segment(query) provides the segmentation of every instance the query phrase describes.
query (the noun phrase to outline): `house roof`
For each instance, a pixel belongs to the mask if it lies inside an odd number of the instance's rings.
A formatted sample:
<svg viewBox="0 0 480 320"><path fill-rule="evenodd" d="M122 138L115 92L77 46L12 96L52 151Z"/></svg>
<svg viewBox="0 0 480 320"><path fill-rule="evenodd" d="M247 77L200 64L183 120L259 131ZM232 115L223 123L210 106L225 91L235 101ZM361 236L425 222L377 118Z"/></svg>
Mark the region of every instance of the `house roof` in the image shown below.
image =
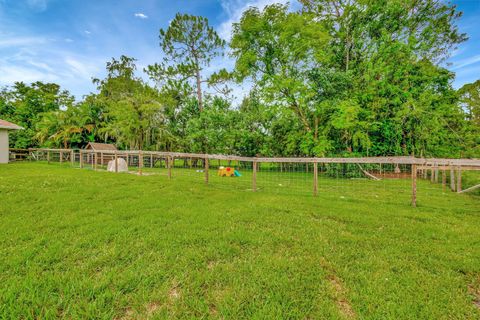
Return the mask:
<svg viewBox="0 0 480 320"><path fill-rule="evenodd" d="M112 151L116 151L117 149L115 145L111 144L101 143L89 142L87 146L84 148L86 149L90 148L94 150L101 150Z"/></svg>
<svg viewBox="0 0 480 320"><path fill-rule="evenodd" d="M18 130L23 129L23 128L17 125L4 120L0 119L0 129L14 130Z"/></svg>

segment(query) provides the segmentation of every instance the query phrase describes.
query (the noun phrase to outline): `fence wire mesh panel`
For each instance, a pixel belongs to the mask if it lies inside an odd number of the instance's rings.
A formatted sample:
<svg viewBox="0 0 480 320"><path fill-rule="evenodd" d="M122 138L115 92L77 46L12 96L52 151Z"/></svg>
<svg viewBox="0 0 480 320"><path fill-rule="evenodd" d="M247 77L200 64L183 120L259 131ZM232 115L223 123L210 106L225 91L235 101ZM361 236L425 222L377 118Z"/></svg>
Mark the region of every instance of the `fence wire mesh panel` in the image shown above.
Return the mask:
<svg viewBox="0 0 480 320"><path fill-rule="evenodd" d="M206 185L210 188L278 194L314 195L320 199L333 199L339 201L363 201L375 199L380 203L403 204L416 204L418 188L419 199L445 192L473 192L470 194L480 194L480 160L470 159L420 159L412 157L348 158L255 158L231 156L145 151L109 151L58 149L30 149L20 158L89 170L121 172L149 176L159 176L163 179L188 181L193 186L201 184ZM11 150L12 154L25 151Z"/></svg>
<svg viewBox="0 0 480 320"><path fill-rule="evenodd" d="M166 161L167 177L178 179L182 179L198 183L203 183L205 176L205 160L197 157L167 157Z"/></svg>
<svg viewBox="0 0 480 320"><path fill-rule="evenodd" d="M214 188L219 188L231 190L246 191L253 191L253 162L249 161L229 160L220 160L217 159L213 160L209 160L209 185Z"/></svg>

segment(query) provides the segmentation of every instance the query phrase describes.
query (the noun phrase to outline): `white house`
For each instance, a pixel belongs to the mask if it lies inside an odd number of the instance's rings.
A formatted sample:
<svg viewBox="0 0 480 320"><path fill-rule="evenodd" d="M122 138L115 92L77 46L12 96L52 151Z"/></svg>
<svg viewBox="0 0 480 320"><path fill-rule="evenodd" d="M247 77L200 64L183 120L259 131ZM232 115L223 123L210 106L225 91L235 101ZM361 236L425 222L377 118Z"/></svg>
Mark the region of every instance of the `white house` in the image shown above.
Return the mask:
<svg viewBox="0 0 480 320"><path fill-rule="evenodd" d="M0 164L7 163L8 163L9 159L9 142L8 131L11 130L16 130L23 129L23 128L17 125L4 120L0 119Z"/></svg>

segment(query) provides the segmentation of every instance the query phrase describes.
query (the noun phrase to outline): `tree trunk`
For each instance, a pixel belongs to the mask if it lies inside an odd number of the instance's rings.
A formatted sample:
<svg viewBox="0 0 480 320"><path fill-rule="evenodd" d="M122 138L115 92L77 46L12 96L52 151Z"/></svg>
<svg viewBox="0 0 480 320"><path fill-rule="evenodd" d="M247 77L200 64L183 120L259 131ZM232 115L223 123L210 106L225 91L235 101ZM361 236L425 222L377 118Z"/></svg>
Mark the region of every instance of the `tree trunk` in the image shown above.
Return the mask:
<svg viewBox="0 0 480 320"><path fill-rule="evenodd" d="M199 70L197 68L196 73L197 93L197 97L198 101L199 111L202 112L203 110L202 92L201 87L201 78Z"/></svg>

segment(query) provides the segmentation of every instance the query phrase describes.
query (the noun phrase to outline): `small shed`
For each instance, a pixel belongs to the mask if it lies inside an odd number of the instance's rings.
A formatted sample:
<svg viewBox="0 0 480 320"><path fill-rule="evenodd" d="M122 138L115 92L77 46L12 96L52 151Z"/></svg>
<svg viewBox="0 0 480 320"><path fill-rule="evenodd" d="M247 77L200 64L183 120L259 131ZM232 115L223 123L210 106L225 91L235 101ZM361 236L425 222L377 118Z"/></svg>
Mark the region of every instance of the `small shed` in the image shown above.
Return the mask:
<svg viewBox="0 0 480 320"><path fill-rule="evenodd" d="M114 157L113 153L118 150L114 144L100 143L93 142L89 142L85 148L85 150L90 150L94 151L97 164L106 165L109 161L114 159ZM91 164L94 160L92 156L92 153L91 153L87 155L87 162Z"/></svg>
<svg viewBox="0 0 480 320"><path fill-rule="evenodd" d="M8 163L9 159L9 140L8 131L11 130L18 130L23 129L23 128L17 125L4 120L0 119L0 164Z"/></svg>
<svg viewBox="0 0 480 320"><path fill-rule="evenodd" d="M117 149L115 145L111 144L103 143L89 142L85 148L87 150L92 150L100 152L103 151L117 151Z"/></svg>

